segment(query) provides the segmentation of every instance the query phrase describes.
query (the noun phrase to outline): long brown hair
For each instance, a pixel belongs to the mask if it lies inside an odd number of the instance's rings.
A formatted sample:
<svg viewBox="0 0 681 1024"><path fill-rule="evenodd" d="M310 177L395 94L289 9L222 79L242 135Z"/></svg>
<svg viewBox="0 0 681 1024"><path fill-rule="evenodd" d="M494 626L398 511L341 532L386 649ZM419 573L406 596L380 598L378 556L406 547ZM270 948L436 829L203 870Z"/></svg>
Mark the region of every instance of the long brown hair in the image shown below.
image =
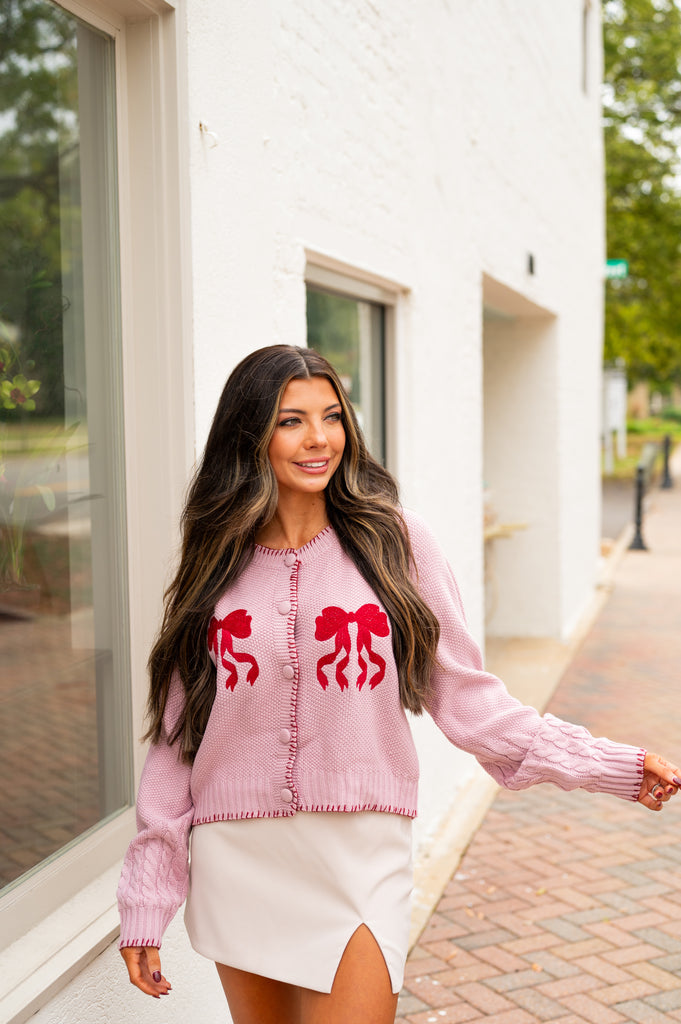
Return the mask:
<svg viewBox="0 0 681 1024"><path fill-rule="evenodd" d="M423 710L439 638L439 621L418 594L410 576L411 552L407 531L399 509L397 485L392 475L369 454L353 408L332 365L312 349L275 345L255 351L240 362L228 378L219 401L202 458L190 486L182 518L182 548L179 568L165 595L165 615L149 659L150 682L148 738L156 742L160 737L172 672L177 669L185 690L185 706L169 740L180 740L183 760L192 763L205 730L216 692L216 671L208 652L207 635L209 621L220 595L240 576L253 554L255 532L275 515L278 498L277 482L267 455L283 393L290 380L325 377L335 389L340 404L346 441L341 463L326 489L327 514L342 546L384 606L391 621L393 646L403 706L418 714Z"/></svg>

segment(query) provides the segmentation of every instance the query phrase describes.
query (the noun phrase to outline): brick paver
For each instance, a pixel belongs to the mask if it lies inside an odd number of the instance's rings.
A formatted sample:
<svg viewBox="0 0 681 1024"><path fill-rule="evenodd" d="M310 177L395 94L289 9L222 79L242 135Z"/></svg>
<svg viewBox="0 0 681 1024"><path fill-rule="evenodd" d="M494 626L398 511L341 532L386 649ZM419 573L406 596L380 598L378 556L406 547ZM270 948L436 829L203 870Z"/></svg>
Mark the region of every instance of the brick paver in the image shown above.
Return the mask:
<svg viewBox="0 0 681 1024"><path fill-rule="evenodd" d="M559 1021L563 1024L649 1024L681 1017L681 796L659 815L615 798L540 786L521 793L500 792L409 959L396 1024L483 1020L503 1024ZM616 570L612 593L553 697L549 711L586 726L594 733L657 750L681 761L677 678L681 655L681 483L672 491L654 494L644 527L649 552L627 552ZM437 979L437 999L428 999L429 984Z"/></svg>
<svg viewBox="0 0 681 1024"><path fill-rule="evenodd" d="M0 777L7 783L0 788L0 889L88 829L100 819L95 668L93 652L73 649L71 618L67 615L18 619L0 613Z"/></svg>

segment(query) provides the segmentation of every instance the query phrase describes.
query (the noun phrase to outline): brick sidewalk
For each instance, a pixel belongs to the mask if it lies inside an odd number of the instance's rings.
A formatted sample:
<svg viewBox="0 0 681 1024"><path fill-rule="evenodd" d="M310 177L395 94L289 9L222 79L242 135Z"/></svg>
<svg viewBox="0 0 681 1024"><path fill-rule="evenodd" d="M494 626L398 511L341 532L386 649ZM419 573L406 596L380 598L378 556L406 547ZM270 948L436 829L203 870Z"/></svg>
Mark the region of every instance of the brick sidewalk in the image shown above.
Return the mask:
<svg viewBox="0 0 681 1024"><path fill-rule="evenodd" d="M540 786L523 793L500 793L409 958L396 1024L431 1024L483 1020L503 1024L560 1021L564 1024L681 1021L681 796L660 815L613 798ZM655 495L643 532L651 551L626 553L615 575L613 593L562 680L549 708L553 713L588 726L594 733L644 745L681 761L677 675L681 657L681 498L677 490Z"/></svg>
<svg viewBox="0 0 681 1024"><path fill-rule="evenodd" d="M0 791L0 889L98 822L101 816L100 809L95 664L91 651L72 648L72 617L64 615L23 620L0 616L0 777L4 783Z"/></svg>

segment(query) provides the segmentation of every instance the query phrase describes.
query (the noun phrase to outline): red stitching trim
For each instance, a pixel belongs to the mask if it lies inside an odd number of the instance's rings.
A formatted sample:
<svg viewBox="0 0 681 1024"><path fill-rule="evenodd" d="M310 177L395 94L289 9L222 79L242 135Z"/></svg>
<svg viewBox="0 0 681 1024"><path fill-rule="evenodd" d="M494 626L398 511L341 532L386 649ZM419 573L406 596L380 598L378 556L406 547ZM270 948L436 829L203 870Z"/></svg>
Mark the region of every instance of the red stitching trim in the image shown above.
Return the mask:
<svg viewBox="0 0 681 1024"><path fill-rule="evenodd" d="M257 811L229 812L206 816L194 820L192 826L222 821L231 821L264 818L268 819L290 817L298 811L309 812L327 812L350 813L365 811L371 811L396 814L412 818L416 817L416 809L376 803L368 805L364 803L359 803L351 805L328 804L300 805L296 808L261 812Z"/></svg>
<svg viewBox="0 0 681 1024"><path fill-rule="evenodd" d="M298 809L308 812L344 812L351 813L363 811L371 811L396 814L411 817L415 817L416 813L414 809L403 807L397 807L387 804L376 804L369 805L362 803L352 805L320 804L315 804L308 806L303 805Z"/></svg>
<svg viewBox="0 0 681 1024"><path fill-rule="evenodd" d="M288 548L286 549L275 549L255 544L254 549L260 553L273 557L282 557L293 552L297 556L304 555L308 550L312 549L317 542L334 529L329 525L299 549Z"/></svg>
<svg viewBox="0 0 681 1024"><path fill-rule="evenodd" d="M291 742L289 756L286 768L286 780L293 793L293 800L291 804L291 810L295 810L297 806L299 797L297 790L293 782L293 768L297 751L298 731L296 714L299 672L298 652L295 644L294 627L298 603L298 582L300 563L298 559L291 570L289 595L291 607L287 621L287 640L290 658L294 669L294 676L291 682L290 714ZM314 543L315 538L309 544ZM327 527L325 531L331 528Z"/></svg>
<svg viewBox="0 0 681 1024"><path fill-rule="evenodd" d="M134 938L132 939L123 941L119 945L120 949L132 947L147 947L152 946L155 948L161 948L157 939L151 938L141 938L143 939Z"/></svg>
<svg viewBox="0 0 681 1024"><path fill-rule="evenodd" d="M227 812L195 818L192 823L192 827L210 823L214 823L222 821L230 821L245 820L263 818L269 818L288 817L293 815L294 811L286 809L271 811L251 811Z"/></svg>

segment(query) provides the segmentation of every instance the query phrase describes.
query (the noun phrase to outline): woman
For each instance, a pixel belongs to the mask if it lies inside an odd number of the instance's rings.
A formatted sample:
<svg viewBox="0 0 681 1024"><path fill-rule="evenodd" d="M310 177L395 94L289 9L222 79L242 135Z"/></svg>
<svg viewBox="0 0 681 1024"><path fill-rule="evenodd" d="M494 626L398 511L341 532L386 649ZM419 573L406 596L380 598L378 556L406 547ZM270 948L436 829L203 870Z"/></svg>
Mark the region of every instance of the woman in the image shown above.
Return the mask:
<svg viewBox="0 0 681 1024"><path fill-rule="evenodd" d="M225 386L184 512L181 564L166 596L166 616L150 658L150 746L138 797L139 834L128 849L119 889L121 948L133 984L156 998L170 991L157 953L164 930L189 890L185 919L193 947L215 960L235 1024L388 1024L394 1017L409 936L410 822L415 814L418 765L405 711L428 711L453 744L471 752L499 783L515 790L546 780L562 787L608 792L659 810L680 785L677 768L652 753L592 736L585 730L518 704L495 677L483 671L478 650L466 630L458 590L448 565L423 521L399 508L395 480L368 454L352 408L332 367L313 350L274 345L251 354L236 367Z"/></svg>

